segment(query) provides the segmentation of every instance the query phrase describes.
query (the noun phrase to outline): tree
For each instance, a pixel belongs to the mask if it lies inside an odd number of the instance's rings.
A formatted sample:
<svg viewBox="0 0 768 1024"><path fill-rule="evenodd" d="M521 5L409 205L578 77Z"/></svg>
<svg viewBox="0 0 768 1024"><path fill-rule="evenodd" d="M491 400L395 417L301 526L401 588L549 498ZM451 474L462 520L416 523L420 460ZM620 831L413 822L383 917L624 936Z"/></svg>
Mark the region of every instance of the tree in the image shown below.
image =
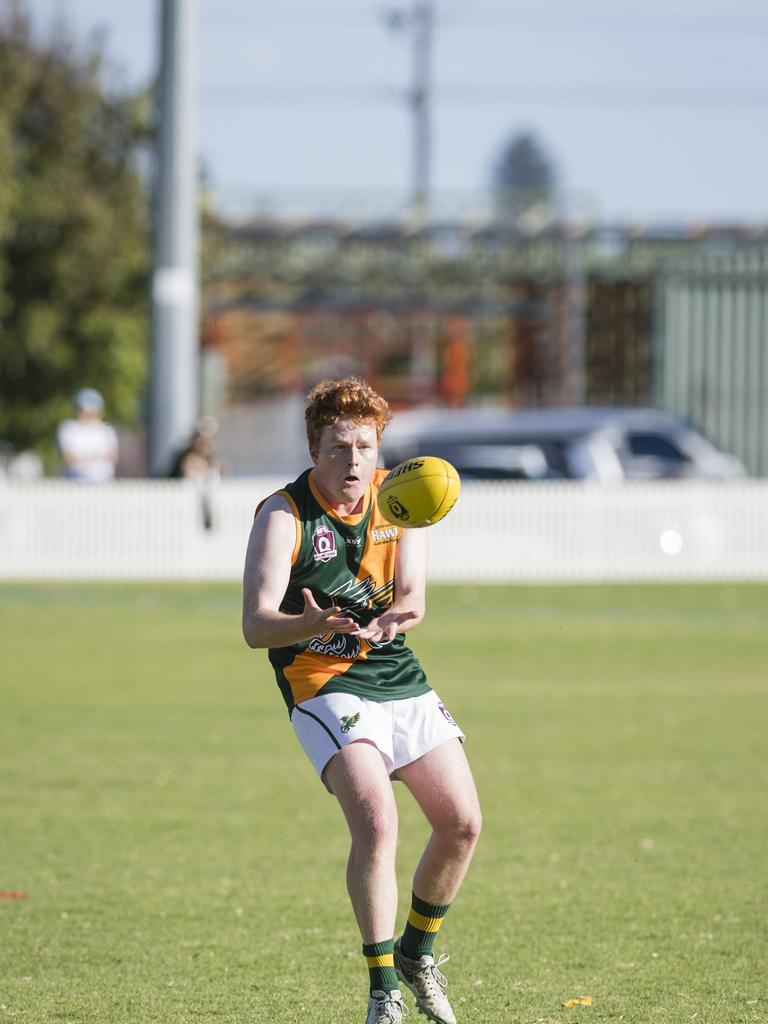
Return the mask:
<svg viewBox="0 0 768 1024"><path fill-rule="evenodd" d="M0 353L0 439L19 449L34 448L52 460L56 424L71 412L71 395L85 384L103 392L111 419L128 424L137 422L147 363L149 244L149 205L139 163L148 138L149 102L142 95L111 95L104 86L101 54L82 56L66 40L44 45L34 40L28 19L18 4L7 5L0 19Z"/></svg>
<svg viewBox="0 0 768 1024"><path fill-rule="evenodd" d="M551 158L533 133L524 131L515 135L504 148L494 170L493 185L497 211L501 217L514 219L536 207L551 210L556 200L557 175Z"/></svg>

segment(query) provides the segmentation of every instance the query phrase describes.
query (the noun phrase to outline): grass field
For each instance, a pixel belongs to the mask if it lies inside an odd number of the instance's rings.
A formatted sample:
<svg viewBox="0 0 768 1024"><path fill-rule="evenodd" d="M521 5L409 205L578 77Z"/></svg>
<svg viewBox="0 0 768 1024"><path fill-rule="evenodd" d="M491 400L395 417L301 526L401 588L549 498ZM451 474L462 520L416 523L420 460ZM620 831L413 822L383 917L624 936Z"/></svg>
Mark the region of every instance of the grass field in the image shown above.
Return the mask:
<svg viewBox="0 0 768 1024"><path fill-rule="evenodd" d="M348 841L340 813L316 780L293 735L263 652L249 652L239 635L239 592L234 586L0 586L0 890L28 895L0 901L0 1022L303 1024L363 1024L367 979L343 884ZM450 952L449 990L460 1024L607 1022L768 1022L766 868L768 845L768 586L432 588L428 621L410 638L434 684L465 729L487 822L465 887L443 926L438 951ZM427 834L405 791L401 792L400 894L409 895L409 871ZM562 1007L575 996L592 996L592 1006Z"/></svg>

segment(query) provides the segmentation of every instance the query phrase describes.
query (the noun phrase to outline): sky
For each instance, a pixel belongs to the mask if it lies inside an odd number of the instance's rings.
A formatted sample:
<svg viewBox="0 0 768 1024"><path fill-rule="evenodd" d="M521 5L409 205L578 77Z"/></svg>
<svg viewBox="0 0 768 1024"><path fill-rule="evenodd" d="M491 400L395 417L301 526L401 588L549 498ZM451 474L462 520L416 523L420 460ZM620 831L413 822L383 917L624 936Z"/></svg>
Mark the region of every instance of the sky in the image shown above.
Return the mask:
<svg viewBox="0 0 768 1024"><path fill-rule="evenodd" d="M555 165L565 208L580 218L635 224L768 224L768 6L759 0L434 0L431 193L433 213L468 217L486 204L494 167L505 144L519 131L533 131ZM406 98L412 72L412 32L391 27L389 13L410 11L411 0L187 0L198 12L199 137L202 161L219 207L239 211L266 209L280 213L385 212L406 204L412 188L412 118ZM58 17L65 17L78 41L102 39L112 83L127 88L147 85L156 69L159 50L159 0L25 0L43 39Z"/></svg>

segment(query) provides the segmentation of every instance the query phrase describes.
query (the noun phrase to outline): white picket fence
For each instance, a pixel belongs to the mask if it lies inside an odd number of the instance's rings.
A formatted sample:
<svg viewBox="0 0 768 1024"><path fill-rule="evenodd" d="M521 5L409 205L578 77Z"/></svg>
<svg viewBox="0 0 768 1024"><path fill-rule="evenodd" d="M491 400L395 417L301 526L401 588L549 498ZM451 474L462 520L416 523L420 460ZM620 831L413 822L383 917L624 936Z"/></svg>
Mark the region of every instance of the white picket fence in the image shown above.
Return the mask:
<svg viewBox="0 0 768 1024"><path fill-rule="evenodd" d="M446 520L429 530L431 581L514 582L519 581L768 580L768 480L728 484L672 483L629 484L615 489L572 483L540 484L466 483L457 505ZM0 483L0 580L236 580L241 578L244 553L256 504L285 481L272 478L224 481L211 493L212 527L204 529L201 494L193 485L176 482L122 481L101 488L52 480L31 484Z"/></svg>

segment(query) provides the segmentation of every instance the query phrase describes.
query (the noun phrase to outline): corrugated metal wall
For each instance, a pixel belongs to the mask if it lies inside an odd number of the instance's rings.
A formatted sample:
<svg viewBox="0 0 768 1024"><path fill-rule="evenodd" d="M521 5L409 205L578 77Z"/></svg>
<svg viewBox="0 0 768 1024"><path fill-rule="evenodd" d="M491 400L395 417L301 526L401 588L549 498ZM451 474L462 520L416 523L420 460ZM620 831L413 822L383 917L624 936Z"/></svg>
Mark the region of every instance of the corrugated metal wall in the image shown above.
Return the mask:
<svg viewBox="0 0 768 1024"><path fill-rule="evenodd" d="M662 269L658 276L658 299L655 345L655 404L686 416L722 448L739 456L752 475L768 476L768 248L763 246L726 253L682 259Z"/></svg>

